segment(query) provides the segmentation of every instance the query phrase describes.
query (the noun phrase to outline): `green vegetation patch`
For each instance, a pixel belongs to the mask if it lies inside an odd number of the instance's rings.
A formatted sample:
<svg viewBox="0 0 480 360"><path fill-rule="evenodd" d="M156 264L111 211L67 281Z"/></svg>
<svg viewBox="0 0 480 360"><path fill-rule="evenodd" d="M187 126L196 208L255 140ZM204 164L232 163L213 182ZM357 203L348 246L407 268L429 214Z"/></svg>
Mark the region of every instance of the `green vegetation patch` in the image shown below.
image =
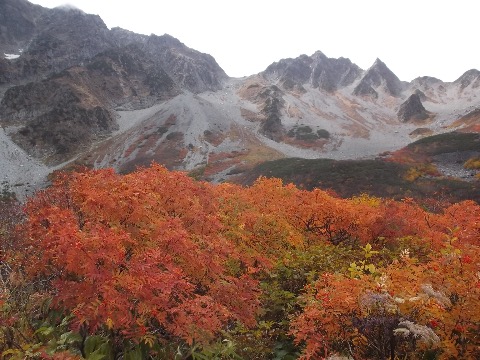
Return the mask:
<svg viewBox="0 0 480 360"><path fill-rule="evenodd" d="M435 155L444 153L477 150L480 151L480 134L476 133L467 133L452 132L426 137L418 140L408 145L407 148L415 152L421 152L427 155Z"/></svg>
<svg viewBox="0 0 480 360"><path fill-rule="evenodd" d="M308 190L315 188L330 189L342 197L349 197L365 193L369 195L399 199L410 197L422 199L433 197L441 198L450 201L459 201L469 199L480 201L480 185L476 182L468 182L449 179L429 177L421 177L413 181L408 181L405 176L409 169L408 165L384 161L379 159L371 160L346 160L338 161L330 159L312 159L287 158L265 162L258 165L251 171L243 175L240 181L244 184L251 184L260 176L279 178L286 183L291 183Z"/></svg>
<svg viewBox="0 0 480 360"><path fill-rule="evenodd" d="M315 132L313 130L310 126L302 125L300 126L296 126L289 130L290 131L286 134L290 137L294 138L298 140L309 141L314 141L320 139L327 139L330 137L330 133L324 129L320 129Z"/></svg>

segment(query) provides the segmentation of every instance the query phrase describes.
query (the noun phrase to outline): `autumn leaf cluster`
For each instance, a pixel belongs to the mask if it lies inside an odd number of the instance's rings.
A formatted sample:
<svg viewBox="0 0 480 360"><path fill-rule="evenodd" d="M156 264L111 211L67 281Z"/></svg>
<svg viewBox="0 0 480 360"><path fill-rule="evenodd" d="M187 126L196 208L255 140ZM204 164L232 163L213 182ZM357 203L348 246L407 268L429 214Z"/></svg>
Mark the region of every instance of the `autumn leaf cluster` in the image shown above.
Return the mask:
<svg viewBox="0 0 480 360"><path fill-rule="evenodd" d="M480 355L480 207L471 201L451 205L435 213L423 209L412 199L396 201L363 195L349 199L338 198L320 189L306 191L274 179L260 178L250 187L227 184L215 185L196 181L179 172L171 172L157 164L126 175L120 175L111 170L89 170L59 175L52 186L29 200L14 229L5 221L2 242L1 349L7 358L38 356L62 358L248 358L317 359L336 354L360 358L473 358Z"/></svg>

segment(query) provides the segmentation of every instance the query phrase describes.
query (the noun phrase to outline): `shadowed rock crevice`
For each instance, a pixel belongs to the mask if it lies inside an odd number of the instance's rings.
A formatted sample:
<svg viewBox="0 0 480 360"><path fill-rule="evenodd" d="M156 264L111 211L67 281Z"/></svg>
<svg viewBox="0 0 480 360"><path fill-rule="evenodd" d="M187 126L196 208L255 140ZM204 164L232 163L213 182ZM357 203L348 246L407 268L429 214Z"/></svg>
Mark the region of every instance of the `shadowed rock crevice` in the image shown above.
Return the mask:
<svg viewBox="0 0 480 360"><path fill-rule="evenodd" d="M285 130L282 124L281 117L281 112L284 103L281 90L276 86L271 86L263 91L259 96L264 99L263 107L260 112L264 115L264 119L261 124L261 133L268 138L278 142L282 139L285 134Z"/></svg>

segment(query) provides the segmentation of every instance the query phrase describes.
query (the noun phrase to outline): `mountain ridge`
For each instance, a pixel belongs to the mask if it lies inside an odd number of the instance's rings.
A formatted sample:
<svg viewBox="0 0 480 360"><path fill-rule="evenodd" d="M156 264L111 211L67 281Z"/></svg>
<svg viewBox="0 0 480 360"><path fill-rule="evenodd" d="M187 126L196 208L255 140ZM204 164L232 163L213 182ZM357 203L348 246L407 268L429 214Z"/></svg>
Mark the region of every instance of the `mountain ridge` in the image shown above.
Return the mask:
<svg viewBox="0 0 480 360"><path fill-rule="evenodd" d="M222 181L262 161L285 157L348 159L373 157L409 144L423 134L435 134L454 130L477 131L479 121L476 110L480 108L480 71L473 69L467 71L452 83L426 76L403 82L378 58L366 71L346 58L329 58L320 51L274 62L262 72L243 78L230 78L211 55L195 51L170 35L143 35L119 28L108 29L99 16L86 14L78 9L57 8L51 10L31 5L31 10L19 10L11 17L26 18L36 28L30 32L28 41L5 21L0 25L7 30L0 39L15 39L0 45L0 50L16 44L18 58L0 58L0 123L8 141L12 141L31 158L44 164L46 170L73 162L94 166L112 166L123 172L156 160L178 170L202 169L209 180ZM23 183L22 176L7 175L9 183ZM13 4L13 0L2 0L6 4Z"/></svg>

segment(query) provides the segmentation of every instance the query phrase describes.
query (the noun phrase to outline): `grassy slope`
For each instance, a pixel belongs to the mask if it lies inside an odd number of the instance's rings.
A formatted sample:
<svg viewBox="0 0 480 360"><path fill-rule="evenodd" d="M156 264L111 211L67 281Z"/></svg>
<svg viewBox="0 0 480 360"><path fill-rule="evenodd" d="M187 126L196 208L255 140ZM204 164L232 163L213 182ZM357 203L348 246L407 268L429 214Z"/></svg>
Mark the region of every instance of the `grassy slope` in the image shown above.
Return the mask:
<svg viewBox="0 0 480 360"><path fill-rule="evenodd" d="M407 149L416 153L422 153L428 155L436 155L444 153L475 150L480 152L480 134L476 133L469 133L451 132L423 138L416 141L408 145Z"/></svg>
<svg viewBox="0 0 480 360"><path fill-rule="evenodd" d="M283 179L287 183L293 183L306 189L319 188L332 190L343 197L366 193L377 196L399 198L409 197L420 198L434 198L455 201L470 199L480 202L480 181L468 182L445 178L421 177L414 181L405 180L405 176L411 165L395 162L395 153L390 161L381 159L371 160L352 160L338 161L327 159L317 159L313 160L293 158L281 159L260 164L240 178L239 182L247 185L252 183L260 176L275 177ZM422 139L411 144L402 151L407 152L410 156L427 161L429 156L456 151L463 151L480 150L480 134L449 133Z"/></svg>

